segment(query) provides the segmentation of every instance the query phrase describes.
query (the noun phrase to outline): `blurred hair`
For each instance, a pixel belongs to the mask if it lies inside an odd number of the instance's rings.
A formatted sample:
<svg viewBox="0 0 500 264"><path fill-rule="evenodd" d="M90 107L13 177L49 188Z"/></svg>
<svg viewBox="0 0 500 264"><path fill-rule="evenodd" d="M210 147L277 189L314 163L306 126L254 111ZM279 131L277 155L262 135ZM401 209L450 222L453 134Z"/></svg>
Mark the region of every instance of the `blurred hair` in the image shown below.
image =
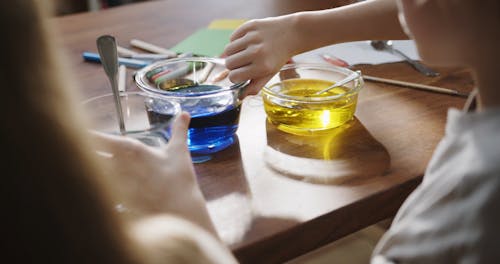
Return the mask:
<svg viewBox="0 0 500 264"><path fill-rule="evenodd" d="M217 245L222 255L230 256L224 247L209 238L203 230L194 228L191 223L178 224L185 221L171 217L162 222L154 221L158 229L169 229L151 237L136 230L145 224L139 223L137 229L113 212L113 189L105 179L103 164L97 158L85 129L84 118L79 112L77 97L73 93L78 90L74 82L69 82L68 74L59 60L46 19L48 8L44 0L17 0L13 1L0 1L0 33L4 38L1 43L4 54L1 60L0 81L2 92L0 99L0 143L4 157L0 162L2 177L0 203L3 211L1 236L3 259L23 263L158 263L162 262L179 263L202 263L217 262L203 252L207 244ZM205 243L200 241L205 236Z"/></svg>
<svg viewBox="0 0 500 264"><path fill-rule="evenodd" d="M47 10L44 0L0 1L0 34L5 37L2 41L4 55L1 61L0 82L2 89L0 104L1 118L0 139L5 158L1 161L2 180L1 203L5 216L2 220L3 259L15 260L19 262L116 263L131 263L134 258L127 244L125 233L115 216L110 212L111 204L102 187L96 180L99 176L99 166L93 156L81 125L81 118L75 110L76 101L70 90L77 90L63 76L68 76L58 61L44 17Z"/></svg>

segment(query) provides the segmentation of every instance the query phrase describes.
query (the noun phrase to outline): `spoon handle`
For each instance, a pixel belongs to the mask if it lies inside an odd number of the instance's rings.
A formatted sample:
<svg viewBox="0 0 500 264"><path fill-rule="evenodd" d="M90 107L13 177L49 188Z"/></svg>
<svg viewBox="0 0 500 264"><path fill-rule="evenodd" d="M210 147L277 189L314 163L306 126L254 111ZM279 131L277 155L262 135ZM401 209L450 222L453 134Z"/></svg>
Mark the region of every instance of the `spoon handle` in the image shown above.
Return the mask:
<svg viewBox="0 0 500 264"><path fill-rule="evenodd" d="M395 53L403 58L409 63L416 69L420 72L427 76L429 76L434 77L439 75L440 74L422 64L410 58L402 52L397 49L392 48L393 53Z"/></svg>
<svg viewBox="0 0 500 264"><path fill-rule="evenodd" d="M119 126L121 134L125 134L125 129L124 120L118 88L118 82L117 78L118 68L118 62L117 47L115 38L111 36L107 35L102 35L97 40L98 53L99 52L103 67L110 81L114 97L116 110L119 120Z"/></svg>
<svg viewBox="0 0 500 264"><path fill-rule="evenodd" d="M358 71L353 72L353 73L342 80L326 88L315 93L313 94L315 95L319 95L329 91L330 90L337 87L340 87L360 77L362 72Z"/></svg>

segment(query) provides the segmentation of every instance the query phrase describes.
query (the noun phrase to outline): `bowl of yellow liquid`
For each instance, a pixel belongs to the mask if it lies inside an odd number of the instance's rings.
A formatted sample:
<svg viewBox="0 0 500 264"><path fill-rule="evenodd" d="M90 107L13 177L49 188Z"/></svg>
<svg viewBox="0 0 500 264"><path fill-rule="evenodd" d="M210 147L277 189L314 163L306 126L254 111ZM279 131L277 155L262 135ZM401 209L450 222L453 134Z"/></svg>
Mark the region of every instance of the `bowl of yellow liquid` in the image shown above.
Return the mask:
<svg viewBox="0 0 500 264"><path fill-rule="evenodd" d="M295 63L285 65L266 85L262 90L262 95L266 114L269 121L283 131L294 134L305 135L336 128L348 122L353 119L358 99L358 94L363 85L363 81L360 73L344 68L331 65L316 63ZM343 82L347 77L351 80L341 86L330 89L326 92L317 93L337 83Z"/></svg>

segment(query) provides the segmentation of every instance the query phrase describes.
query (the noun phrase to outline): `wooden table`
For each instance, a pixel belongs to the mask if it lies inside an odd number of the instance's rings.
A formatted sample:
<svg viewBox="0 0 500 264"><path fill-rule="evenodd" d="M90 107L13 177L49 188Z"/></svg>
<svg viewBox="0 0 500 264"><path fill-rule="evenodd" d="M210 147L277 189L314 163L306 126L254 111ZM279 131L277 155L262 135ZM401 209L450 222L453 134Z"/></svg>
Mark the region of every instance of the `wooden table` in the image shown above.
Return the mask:
<svg viewBox="0 0 500 264"><path fill-rule="evenodd" d="M447 107L462 107L465 99L367 82L360 95L356 119L345 128L318 137L298 137L280 132L266 122L261 102L255 98L247 98L244 103L238 133L238 143L218 154L211 161L195 166L201 188L207 200L210 213L220 235L242 263L267 263L282 262L312 250L393 215L407 196L419 183L435 146L443 134ZM78 14L57 18L53 21L62 33L62 43L66 50L84 98L110 92L108 83L100 65L83 62L80 53L87 50L95 51L95 39L102 34L113 34L123 46L128 46L129 39L136 38L170 47L216 18L257 18L284 14L297 11L331 8L336 1L268 0L249 1L241 0L168 0L135 4L94 13ZM424 77L402 62L375 66L366 65L357 67L367 74L429 84L468 91L473 86L469 73L459 69L438 69L442 76L434 78ZM134 86L129 79L129 88Z"/></svg>

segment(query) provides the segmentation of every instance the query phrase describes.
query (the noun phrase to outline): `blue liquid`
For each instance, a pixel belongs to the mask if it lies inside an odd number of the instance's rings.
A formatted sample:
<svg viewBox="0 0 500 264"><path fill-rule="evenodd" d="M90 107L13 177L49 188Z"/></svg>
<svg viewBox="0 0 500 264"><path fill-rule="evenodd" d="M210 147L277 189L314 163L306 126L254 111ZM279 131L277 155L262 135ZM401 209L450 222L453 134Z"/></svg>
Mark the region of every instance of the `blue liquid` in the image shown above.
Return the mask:
<svg viewBox="0 0 500 264"><path fill-rule="evenodd" d="M196 115L192 116L188 132L188 145L192 154L199 155L205 155L214 153L224 149L232 145L235 141L234 135L237 130L241 105L235 106L230 106L221 112Z"/></svg>
<svg viewBox="0 0 500 264"><path fill-rule="evenodd" d="M182 79L171 79L160 84L158 88L168 91L178 93L186 93L185 97L179 99L182 109L190 113L191 119L188 131L188 146L194 163L198 163L206 161L210 159L212 154L227 148L235 142L235 135L238 125L241 105L237 98L237 94L233 91L223 92L209 96L198 96L206 92L215 92L225 88L215 85L182 85Z"/></svg>

